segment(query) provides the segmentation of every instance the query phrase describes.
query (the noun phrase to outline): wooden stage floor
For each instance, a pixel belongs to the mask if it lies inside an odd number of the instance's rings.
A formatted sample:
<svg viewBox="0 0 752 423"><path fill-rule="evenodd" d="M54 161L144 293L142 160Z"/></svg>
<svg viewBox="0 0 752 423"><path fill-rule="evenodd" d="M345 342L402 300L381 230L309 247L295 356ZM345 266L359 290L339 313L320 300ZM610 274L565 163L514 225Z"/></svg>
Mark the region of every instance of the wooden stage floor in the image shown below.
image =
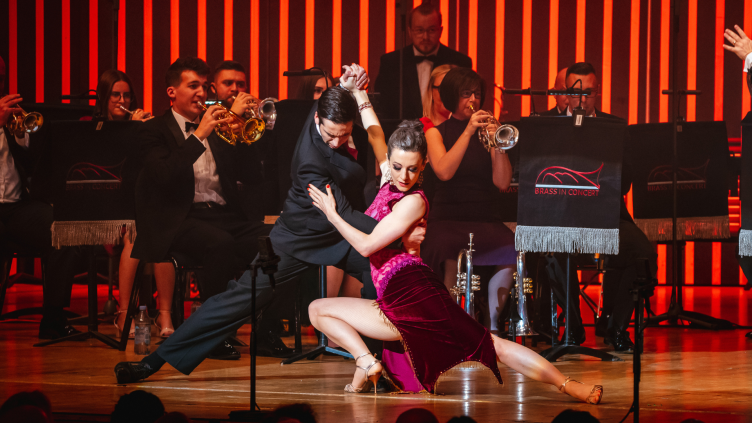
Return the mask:
<svg viewBox="0 0 752 423"><path fill-rule="evenodd" d="M601 362L588 357L571 356L555 364L563 373L576 379L604 385L604 400L600 406L586 405L559 393L552 387L525 378L502 365L500 369L506 385L499 386L488 371L463 369L447 377L438 388L442 395L368 395L346 394L341 390L350 381L354 368L352 361L330 356L280 367L278 359L260 358L258 364L258 403L265 410L296 402L312 403L320 422L394 422L400 413L410 408L421 407L431 410L444 422L454 415L468 415L480 422L512 421L549 422L560 412L568 408L589 411L603 422L618 422L626 413L632 401L632 355L620 355L624 362ZM230 410L249 408L249 348L241 348L243 358L238 362L205 361L191 376L185 376L166 365L161 372L144 382L127 386L116 384L112 367L119 361L140 359L132 351L118 352L96 341L72 342L34 349L38 324L24 322L0 323L0 403L17 391L38 389L50 396L58 421L105 421L120 396L135 389L143 389L160 396L168 411L180 411L196 419L226 419ZM645 422L679 422L690 417L705 422L752 422L752 341L744 337L746 330L711 331L682 328L648 328L646 332L646 353L643 357L641 416ZM752 293L736 288L709 288L693 287L692 291L694 310L707 313L719 306L723 317L746 325ZM16 286L8 293L12 304L37 287ZM83 287L76 287L73 310L83 312L85 301ZM609 350L589 326L587 346ZM655 308L666 299L668 288L658 288L653 304ZM114 335L114 326L104 323L100 328L105 333ZM250 327L245 325L240 335L246 339ZM304 341L311 346L316 341L308 335Z"/></svg>

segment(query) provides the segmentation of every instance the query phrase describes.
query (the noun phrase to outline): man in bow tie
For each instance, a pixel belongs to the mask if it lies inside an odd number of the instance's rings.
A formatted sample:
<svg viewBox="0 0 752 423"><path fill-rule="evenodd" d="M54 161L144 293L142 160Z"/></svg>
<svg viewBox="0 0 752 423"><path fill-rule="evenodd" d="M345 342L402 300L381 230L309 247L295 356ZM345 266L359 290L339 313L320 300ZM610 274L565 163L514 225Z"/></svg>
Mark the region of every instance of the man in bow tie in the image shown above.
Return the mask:
<svg viewBox="0 0 752 423"><path fill-rule="evenodd" d="M137 236L131 256L149 262L164 261L170 253L177 252L203 267L200 280L201 297L204 301L226 290L229 281L244 270L258 253L258 237L269 233L270 228L265 227L262 207L251 210L242 208L237 186L242 182L244 189L252 189L262 182L261 164L254 146L240 143L234 146L222 140L215 132L215 126L228 123L221 119L221 107L214 105L204 112L202 105L206 100L209 84L210 68L202 59L190 57L178 58L169 68L166 75L167 93L173 106L163 115L143 123L138 134L144 163L136 187ZM224 342L208 355L211 359L238 359L240 355L229 343Z"/></svg>
<svg viewBox="0 0 752 423"><path fill-rule="evenodd" d="M441 13L436 7L425 2L411 11L408 17L409 26L408 31L412 44L382 56L380 60L380 68L375 84L375 91L381 93L380 114L388 118L417 119L423 116L422 100L427 92L431 72L435 67L446 64L452 64L462 67L472 68L472 59L439 43L443 29ZM403 55L402 69L403 94L400 99L400 54ZM399 117L400 101L402 102L403 114Z"/></svg>

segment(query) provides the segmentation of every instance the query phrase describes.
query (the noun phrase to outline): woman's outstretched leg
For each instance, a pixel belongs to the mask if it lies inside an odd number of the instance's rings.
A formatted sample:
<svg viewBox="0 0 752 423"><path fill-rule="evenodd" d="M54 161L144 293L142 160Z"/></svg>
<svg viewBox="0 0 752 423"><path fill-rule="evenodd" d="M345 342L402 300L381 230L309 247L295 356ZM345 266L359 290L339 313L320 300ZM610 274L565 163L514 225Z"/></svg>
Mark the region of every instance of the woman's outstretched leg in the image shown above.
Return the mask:
<svg viewBox="0 0 752 423"><path fill-rule="evenodd" d="M324 333L335 342L356 357L370 352L361 338L360 334L370 338L387 341L401 340L399 332L385 322L373 300L341 297L320 299L313 301L309 307L309 316L313 326ZM366 373L358 368L354 375L352 386L356 388L363 386L366 380ZM356 365L367 368L374 359L370 355L359 359ZM371 375L382 371L381 364L376 364L368 371Z"/></svg>
<svg viewBox="0 0 752 423"><path fill-rule="evenodd" d="M516 343L491 335L498 360L518 372L532 379L553 385L558 389L565 382L566 378L558 369L549 362L534 351ZM578 383L567 383L565 391L569 395L579 399L585 401L591 393L593 385L582 384Z"/></svg>

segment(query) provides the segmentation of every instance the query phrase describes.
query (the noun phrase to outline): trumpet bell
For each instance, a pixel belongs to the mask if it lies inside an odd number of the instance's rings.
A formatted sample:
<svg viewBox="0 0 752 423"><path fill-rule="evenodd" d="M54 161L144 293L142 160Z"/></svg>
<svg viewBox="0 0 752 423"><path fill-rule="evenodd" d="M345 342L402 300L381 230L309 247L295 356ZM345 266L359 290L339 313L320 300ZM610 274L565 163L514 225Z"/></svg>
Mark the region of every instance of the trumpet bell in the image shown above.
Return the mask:
<svg viewBox="0 0 752 423"><path fill-rule="evenodd" d="M264 120L268 129L273 130L276 121L277 115L275 104L278 100L272 96L261 101L259 105L259 113L260 117Z"/></svg>
<svg viewBox="0 0 752 423"><path fill-rule="evenodd" d="M267 125L266 124L263 119L255 118L249 118L243 126L242 141L246 144L251 144L257 141L262 137Z"/></svg>
<svg viewBox="0 0 752 423"><path fill-rule="evenodd" d="M26 114L22 117L18 129L17 127L16 135L23 136L24 133L29 133L29 134L37 132L43 124L43 119L42 115L36 112L31 112Z"/></svg>
<svg viewBox="0 0 752 423"><path fill-rule="evenodd" d="M507 150L512 148L516 146L518 141L519 135L519 130L515 127L511 125L505 124L507 125L502 125L494 132L495 147L503 150Z"/></svg>

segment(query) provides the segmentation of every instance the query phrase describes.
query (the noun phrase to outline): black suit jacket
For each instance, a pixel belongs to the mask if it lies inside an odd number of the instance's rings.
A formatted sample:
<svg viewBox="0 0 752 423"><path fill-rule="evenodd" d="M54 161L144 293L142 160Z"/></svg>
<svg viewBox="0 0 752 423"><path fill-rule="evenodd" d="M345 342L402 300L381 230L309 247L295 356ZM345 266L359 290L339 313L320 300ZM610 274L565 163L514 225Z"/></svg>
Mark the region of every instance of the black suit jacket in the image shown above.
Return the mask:
<svg viewBox="0 0 752 423"><path fill-rule="evenodd" d="M138 133L143 165L136 184L136 204L137 236L132 254L134 258L152 261L163 260L168 253L178 229L189 213L193 202L195 187L193 164L207 150L195 135L185 137L170 109L164 115L144 122ZM263 212L261 207L254 211L243 210L238 191L238 184L243 183L245 195L255 188L260 190L262 179L261 167L254 147L240 143L235 146L229 145L212 132L208 140L216 165L226 207L249 221L263 222Z"/></svg>
<svg viewBox="0 0 752 423"><path fill-rule="evenodd" d="M388 118L399 118L399 81L400 49L381 56L380 67L375 84L375 91L381 94L379 113ZM423 116L422 100L414 51L412 43L401 50L404 51L403 68L403 88L404 92L403 119L417 119ZM446 64L454 64L461 67L472 68L472 59L461 53L440 44L437 54L437 61L433 64L433 68Z"/></svg>
<svg viewBox="0 0 752 423"><path fill-rule="evenodd" d="M9 149L9 155L13 158L15 168L19 175L21 187L21 198L24 199L28 198L29 192L29 179L34 167L34 158L30 150L23 147L18 144L15 137L7 128L3 126L2 129L4 132Z"/></svg>
<svg viewBox="0 0 752 423"><path fill-rule="evenodd" d="M629 134L628 131L624 139L624 149L622 163L621 192L622 196L620 210L620 219L629 221L633 221L632 218L627 209L623 196L627 194L631 187L633 179L632 174L632 163L633 159ZM609 114L601 111L596 108L594 117L624 121L625 120L615 115ZM541 116L560 116L567 117L567 113L566 111L561 115L555 106L554 108L543 113L541 113Z"/></svg>
<svg viewBox="0 0 752 423"><path fill-rule="evenodd" d="M371 233L378 222L364 214L366 203L363 192L366 182L366 172L363 165L357 162L366 160L368 147L367 142L355 142L358 153L358 161L342 149L333 150L324 142L315 125L314 114L317 109L317 101L310 112L298 140L292 160L291 171L292 184L284 204L282 213L271 233L272 242L275 248L299 260L312 264L334 265L344 258L350 248L350 244L343 238L320 210L313 205L307 189L310 183L326 193L326 185L329 184L336 200L339 215L352 226L366 233Z"/></svg>

